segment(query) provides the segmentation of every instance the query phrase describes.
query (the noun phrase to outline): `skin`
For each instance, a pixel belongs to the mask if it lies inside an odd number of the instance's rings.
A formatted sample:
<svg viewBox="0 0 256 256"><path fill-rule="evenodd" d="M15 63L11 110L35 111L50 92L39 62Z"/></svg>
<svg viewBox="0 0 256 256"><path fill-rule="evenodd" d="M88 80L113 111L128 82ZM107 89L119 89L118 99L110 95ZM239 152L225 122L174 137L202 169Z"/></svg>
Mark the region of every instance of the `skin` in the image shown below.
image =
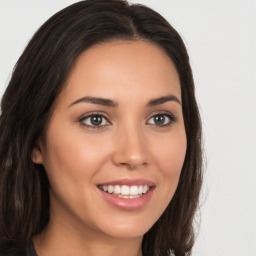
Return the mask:
<svg viewBox="0 0 256 256"><path fill-rule="evenodd" d="M75 63L68 80L56 103L52 117L47 128L44 145L39 140L38 147L34 150L33 162L44 165L50 182L50 222L44 231L33 239L37 253L41 256L73 255L108 256L121 254L125 256L142 255L141 244L143 236L159 218L171 200L176 189L186 152L187 144L182 112L180 83L178 75L172 62L163 50L153 44L142 41L115 41L94 46L83 53ZM103 198L97 186L102 183L125 178L134 179L139 178L148 179L156 184L151 200L142 208L129 211L117 208L112 205ZM96 97L108 99L115 102L117 106L107 106L80 101L75 102L82 97ZM95 113L106 116L99 128L89 127L91 119L85 117ZM173 97L164 103L147 106L151 100L171 95ZM160 114L165 124L157 125L152 117ZM173 122L165 113L170 113L175 118Z"/></svg>

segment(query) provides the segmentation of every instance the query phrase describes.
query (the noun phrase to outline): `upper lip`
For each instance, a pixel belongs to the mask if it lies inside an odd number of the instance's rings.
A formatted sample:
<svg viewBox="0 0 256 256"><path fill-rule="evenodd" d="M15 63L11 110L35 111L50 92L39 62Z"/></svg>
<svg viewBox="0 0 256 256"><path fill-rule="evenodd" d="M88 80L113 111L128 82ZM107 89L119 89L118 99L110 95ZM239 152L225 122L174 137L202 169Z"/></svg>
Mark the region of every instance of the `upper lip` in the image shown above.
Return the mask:
<svg viewBox="0 0 256 256"><path fill-rule="evenodd" d="M125 185L129 186L136 185L147 185L151 187L153 187L157 185L153 182L149 180L145 179L132 179L124 178L126 179L122 179L110 181L99 184L99 185L103 186L104 185Z"/></svg>

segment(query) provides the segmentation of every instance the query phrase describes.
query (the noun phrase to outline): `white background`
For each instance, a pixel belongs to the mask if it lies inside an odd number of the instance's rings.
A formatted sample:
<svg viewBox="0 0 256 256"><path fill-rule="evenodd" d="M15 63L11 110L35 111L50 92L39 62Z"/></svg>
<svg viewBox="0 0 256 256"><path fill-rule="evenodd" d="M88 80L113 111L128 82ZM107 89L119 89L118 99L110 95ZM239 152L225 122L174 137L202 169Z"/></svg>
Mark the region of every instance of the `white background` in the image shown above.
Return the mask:
<svg viewBox="0 0 256 256"><path fill-rule="evenodd" d="M256 256L256 156L255 148L256 140L256 17L256 1L250 0L158 0L139 0L131 2L137 2L145 4L160 12L181 34L189 51L196 85L196 91L203 121L205 156L206 154L205 180L202 201L201 213L202 217L200 231L195 246L193 256ZM68 5L75 2L71 0L15 0L0 0L0 94L1 96L9 80L12 68L28 41L39 26L55 12Z"/></svg>

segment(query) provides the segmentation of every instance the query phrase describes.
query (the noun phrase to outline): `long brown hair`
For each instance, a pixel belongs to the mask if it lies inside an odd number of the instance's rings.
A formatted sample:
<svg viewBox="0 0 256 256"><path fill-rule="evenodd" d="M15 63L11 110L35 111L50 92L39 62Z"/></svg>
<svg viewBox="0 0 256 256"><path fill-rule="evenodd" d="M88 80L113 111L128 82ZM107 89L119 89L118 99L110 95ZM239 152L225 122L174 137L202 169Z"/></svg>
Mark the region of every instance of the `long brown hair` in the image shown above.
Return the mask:
<svg viewBox="0 0 256 256"><path fill-rule="evenodd" d="M0 252L9 255L18 255L24 251L33 236L41 232L47 224L49 219L49 183L43 166L34 164L31 160L32 151L38 139L43 136L57 97L63 88L73 64L79 55L93 45L117 39L132 40L145 40L162 47L173 62L179 75L182 97L182 104L187 141L187 151L178 186L174 196L167 208L160 218L146 234L143 239L143 255L165 256L172 254L179 256L190 255L194 242L194 233L193 222L198 203L202 180L201 126L199 113L194 93L194 84L188 56L184 43L177 32L161 15L149 8L142 5L128 3L124 0L88 0L76 3L60 11L50 18L35 34L19 59L14 69L11 80L4 94L1 104L0 131Z"/></svg>

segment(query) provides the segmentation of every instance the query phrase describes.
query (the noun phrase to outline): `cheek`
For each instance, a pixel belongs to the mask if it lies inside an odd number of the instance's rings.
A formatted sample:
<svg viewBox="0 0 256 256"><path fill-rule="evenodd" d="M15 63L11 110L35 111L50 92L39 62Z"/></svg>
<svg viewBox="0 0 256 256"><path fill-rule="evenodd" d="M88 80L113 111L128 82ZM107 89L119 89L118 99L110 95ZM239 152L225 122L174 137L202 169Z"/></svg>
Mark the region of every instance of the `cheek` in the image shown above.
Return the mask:
<svg viewBox="0 0 256 256"><path fill-rule="evenodd" d="M44 156L44 165L51 184L53 188L67 185L69 183L78 183L84 180L84 169L85 165L88 160L88 152L82 146L82 141L77 140L73 133L68 133L63 129L58 129L56 133L54 127L49 127L47 136L46 141L48 142L46 145L43 156ZM68 186L65 188L68 189Z"/></svg>
<svg viewBox="0 0 256 256"><path fill-rule="evenodd" d="M84 210L82 206L91 205L94 194L93 195L95 189L94 178L100 170L102 165L105 161L103 156L104 152L99 150L99 144L87 139L80 133L68 131L62 127L62 129L49 129L47 134L47 144L43 155L44 159L44 164L51 187L51 199L53 203L51 207L53 211L59 211L59 209L68 209L73 215L79 213L79 216L84 216Z"/></svg>
<svg viewBox="0 0 256 256"><path fill-rule="evenodd" d="M184 161L186 153L187 145L186 135L185 132L181 131L180 133L174 134L169 138L162 141L161 146L156 149L155 153L157 160L157 162L161 169L165 175L179 175L181 171Z"/></svg>
<svg viewBox="0 0 256 256"><path fill-rule="evenodd" d="M155 150L155 157L158 167L161 172L161 180L163 196L163 200L168 204L176 190L179 180L180 175L183 165L186 153L187 143L185 131L184 132L180 132L176 134L169 139L162 141L161 146L161 150Z"/></svg>
<svg viewBox="0 0 256 256"><path fill-rule="evenodd" d="M105 144L102 144L102 139L97 138L98 136L87 136L82 132L73 131L67 128L63 127L60 129L55 129L54 124L48 128L47 141L46 149L44 153L44 165L52 187L58 187L66 185L66 189L72 188L74 187L84 189L86 182L88 187L94 185L92 181L94 177L100 171L101 167L107 160L107 151L109 150Z"/></svg>

